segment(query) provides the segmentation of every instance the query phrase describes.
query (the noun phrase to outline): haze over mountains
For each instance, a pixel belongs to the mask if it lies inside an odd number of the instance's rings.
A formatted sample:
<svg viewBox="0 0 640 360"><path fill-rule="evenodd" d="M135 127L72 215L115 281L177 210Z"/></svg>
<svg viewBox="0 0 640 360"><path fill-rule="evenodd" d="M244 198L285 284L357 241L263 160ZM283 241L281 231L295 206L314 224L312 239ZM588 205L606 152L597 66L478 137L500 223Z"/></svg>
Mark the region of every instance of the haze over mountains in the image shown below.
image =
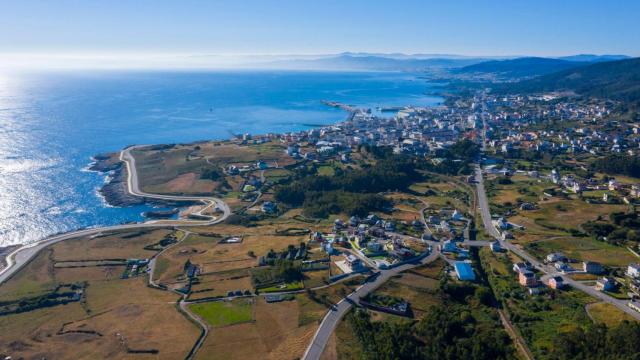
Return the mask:
<svg viewBox="0 0 640 360"><path fill-rule="evenodd" d="M415 54L411 55L403 54L355 53L342 53L334 55L326 55L277 59L279 60L256 62L248 62L245 66L255 66L259 67L306 70L366 70L389 71L420 71L436 69L458 69L456 73L499 73L507 76L518 77L536 76L588 64L594 62L608 61L628 58L623 55L597 55L583 54L557 58L529 57L476 57L442 54Z"/></svg>

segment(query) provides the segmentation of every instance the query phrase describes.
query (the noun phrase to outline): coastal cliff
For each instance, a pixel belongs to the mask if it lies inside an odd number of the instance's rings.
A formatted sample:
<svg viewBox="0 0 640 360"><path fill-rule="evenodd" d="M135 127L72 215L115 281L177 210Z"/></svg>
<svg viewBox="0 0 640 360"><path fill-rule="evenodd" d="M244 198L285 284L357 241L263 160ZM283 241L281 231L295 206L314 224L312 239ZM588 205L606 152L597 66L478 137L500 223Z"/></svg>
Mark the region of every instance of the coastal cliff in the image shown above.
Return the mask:
<svg viewBox="0 0 640 360"><path fill-rule="evenodd" d="M146 204L156 206L168 207L185 206L189 206L197 202L185 201L175 202L177 201L155 199L131 195L128 190L127 183L128 174L126 165L119 159L119 153L108 153L93 156L94 161L87 169L108 175L108 180L98 191L110 206L123 207Z"/></svg>
<svg viewBox="0 0 640 360"><path fill-rule="evenodd" d="M109 205L119 207L131 206L144 204L147 201L142 197L134 196L129 193L127 187L127 172L126 167L123 162L119 160L118 153L110 153L97 155L93 157L94 161L89 168L89 170L98 172L108 174L108 181L98 191Z"/></svg>

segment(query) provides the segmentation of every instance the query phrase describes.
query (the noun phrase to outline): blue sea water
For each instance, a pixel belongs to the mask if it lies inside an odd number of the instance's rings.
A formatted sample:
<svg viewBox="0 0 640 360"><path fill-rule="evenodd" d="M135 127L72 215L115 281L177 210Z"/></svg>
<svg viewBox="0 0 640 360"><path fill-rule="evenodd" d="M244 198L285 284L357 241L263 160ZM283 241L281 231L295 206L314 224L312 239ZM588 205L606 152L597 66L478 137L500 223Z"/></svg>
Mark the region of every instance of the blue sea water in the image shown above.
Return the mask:
<svg viewBox="0 0 640 360"><path fill-rule="evenodd" d="M345 112L320 104L323 99L370 107L409 105L429 106L437 104L442 99L424 94L435 88L414 74L398 73L297 72L237 71L215 72L123 72L76 72L0 74L0 246L36 241L52 234L82 228L142 220L140 213L145 210L144 206L117 208L107 206L96 191L106 180L103 175L85 170L92 155L117 150L131 144L176 143L208 139L224 139L235 133L287 132L342 121L346 116Z"/></svg>

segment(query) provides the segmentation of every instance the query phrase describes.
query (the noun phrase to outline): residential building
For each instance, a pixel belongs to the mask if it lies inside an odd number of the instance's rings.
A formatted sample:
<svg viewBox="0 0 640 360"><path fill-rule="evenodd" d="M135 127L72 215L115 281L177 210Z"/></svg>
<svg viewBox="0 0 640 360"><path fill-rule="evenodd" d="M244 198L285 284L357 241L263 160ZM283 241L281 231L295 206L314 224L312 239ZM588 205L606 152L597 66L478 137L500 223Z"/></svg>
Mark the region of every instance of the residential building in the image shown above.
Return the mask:
<svg viewBox="0 0 640 360"><path fill-rule="evenodd" d="M519 273L519 283L524 286L530 287L534 287L538 285L537 279L535 275L532 271L528 270L524 270Z"/></svg>
<svg viewBox="0 0 640 360"><path fill-rule="evenodd" d="M440 250L444 253L450 252L449 253L458 251L458 248L455 242L451 240L447 240L443 242L443 243Z"/></svg>
<svg viewBox="0 0 640 360"><path fill-rule="evenodd" d="M565 255L561 253L552 253L547 255L546 260L547 262L551 263L561 261L563 262L568 260L567 259Z"/></svg>
<svg viewBox="0 0 640 360"><path fill-rule="evenodd" d="M465 262L461 261L456 261L454 264L454 269L457 276L459 280L466 281L474 281L475 279L475 274L472 268L470 263Z"/></svg>
<svg viewBox="0 0 640 360"><path fill-rule="evenodd" d="M626 271L627 276L634 278L639 278L640 276L640 264L634 263L628 265L627 272Z"/></svg>
<svg viewBox="0 0 640 360"><path fill-rule="evenodd" d="M583 271L587 273L594 274L599 274L603 273L604 270L601 264L596 262L589 261L585 261L584 263L583 261Z"/></svg>
<svg viewBox="0 0 640 360"><path fill-rule="evenodd" d="M524 271L530 270L530 268L527 264L523 263L515 263L513 266L513 271L517 273L520 273Z"/></svg>
<svg viewBox="0 0 640 360"><path fill-rule="evenodd" d="M262 211L265 213L273 213L277 211L277 207L276 204L270 201L265 201L262 205Z"/></svg>
<svg viewBox="0 0 640 360"><path fill-rule="evenodd" d="M502 248L499 241L495 241L490 244L490 249L494 252L501 252L502 250Z"/></svg>
<svg viewBox="0 0 640 360"><path fill-rule="evenodd" d="M595 288L600 291L610 291L615 289L617 285L615 279L608 277L599 278L596 282Z"/></svg>
<svg viewBox="0 0 640 360"><path fill-rule="evenodd" d="M353 255L348 255L345 260L346 265L353 271L357 271L361 270L363 266L361 260L356 257Z"/></svg>
<svg viewBox="0 0 640 360"><path fill-rule="evenodd" d="M549 287L553 289L560 289L564 287L564 282L562 277L558 276L553 276L555 277L551 277L548 282Z"/></svg>

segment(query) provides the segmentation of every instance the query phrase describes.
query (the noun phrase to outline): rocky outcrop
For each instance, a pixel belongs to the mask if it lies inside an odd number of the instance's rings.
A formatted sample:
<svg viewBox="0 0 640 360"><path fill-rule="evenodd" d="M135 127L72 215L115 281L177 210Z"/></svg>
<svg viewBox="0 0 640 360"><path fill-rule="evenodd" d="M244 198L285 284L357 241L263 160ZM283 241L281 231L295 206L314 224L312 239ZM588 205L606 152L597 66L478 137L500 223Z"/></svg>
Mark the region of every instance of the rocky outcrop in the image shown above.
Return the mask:
<svg viewBox="0 0 640 360"><path fill-rule="evenodd" d="M128 191L127 186L127 169L121 161L119 164L109 166L109 180L99 191L107 203L112 206L122 207L140 205L147 202L145 198L131 195Z"/></svg>
<svg viewBox="0 0 640 360"><path fill-rule="evenodd" d="M125 207L146 204L164 207L181 207L195 204L198 202L164 200L135 196L129 193L127 185L127 177L128 179L127 169L124 162L120 161L118 154L111 154L97 155L93 158L95 162L88 168L90 170L108 174L109 178L108 182L98 191L109 205L119 207Z"/></svg>

